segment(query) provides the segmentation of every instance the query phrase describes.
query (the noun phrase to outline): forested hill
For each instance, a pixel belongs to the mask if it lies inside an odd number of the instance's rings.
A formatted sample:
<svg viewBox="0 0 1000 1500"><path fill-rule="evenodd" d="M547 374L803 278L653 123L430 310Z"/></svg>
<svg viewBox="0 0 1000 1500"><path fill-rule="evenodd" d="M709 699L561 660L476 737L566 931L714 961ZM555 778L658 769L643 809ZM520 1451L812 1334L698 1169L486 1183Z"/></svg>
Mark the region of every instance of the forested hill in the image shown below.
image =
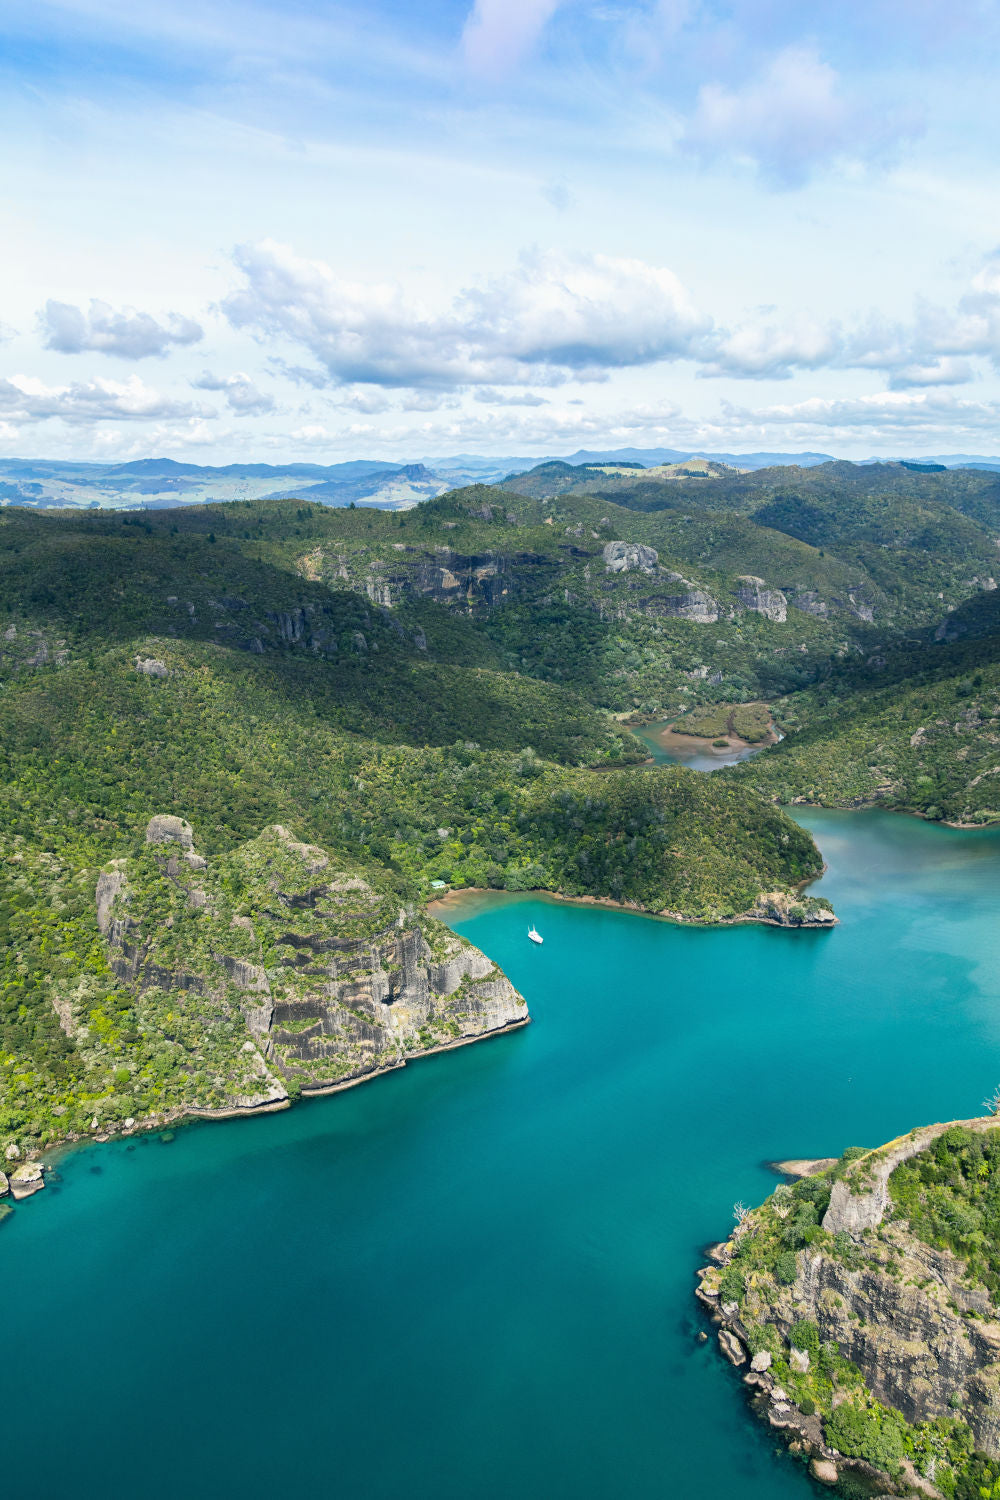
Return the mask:
<svg viewBox="0 0 1000 1500"><path fill-rule="evenodd" d="M521 494L515 487L471 486L398 513L254 500L141 513L0 511L0 824L5 888L1 894L0 1133L32 1144L94 1119L134 1118L237 1095L251 1086L235 1059L246 1029L231 1008L207 1052L200 1021L110 967L114 955L97 928L97 878L131 872L133 911L175 913L143 848L150 818L188 819L213 874L215 924L224 905L240 918L246 859L278 826L416 922L434 883L581 894L704 920L764 917L804 923L825 914L795 889L820 869L813 840L777 804L882 805L985 825L1000 819L1000 614L993 476L820 466L810 471L727 472L720 464L640 480L590 473L582 490ZM767 704L786 736L755 759L713 776L638 765L645 753L627 729L628 721L676 717L708 704ZM414 1047L473 1022L461 1008L414 1033ZM183 931L197 937L201 896L190 894ZM115 928L122 954L114 962L131 965L127 917ZM306 1047L289 1016L289 1057ZM642 485L659 484L662 499L647 509Z"/></svg>
<svg viewBox="0 0 1000 1500"><path fill-rule="evenodd" d="M631 606L602 613L556 580L567 555L575 568L591 554L542 521L508 522L515 546L461 563L450 541L458 531L492 526L479 492L397 517L270 501L137 515L36 513L11 507L0 513L0 955L0 1138L30 1151L40 1142L180 1110L278 1098L266 1046L251 1069L243 1053L283 971L281 916L244 907L265 878L257 854L277 826L305 846L317 846L337 875L331 890L362 889L433 937L421 908L434 882L595 896L709 921L740 916L804 921L812 909L794 890L822 864L810 836L749 787L676 768L635 770L643 753L606 707L601 660L629 667L666 673L667 689L684 671L671 660L656 668L657 638L631 632ZM413 1035L412 1046L426 1049L473 1022L461 994ZM146 830L162 817L191 826L194 851L151 859ZM291 1059L327 1024L294 1001L280 1043ZM152 958L129 924L139 920L172 923L172 968ZM368 586L375 558L403 559L406 587ZM100 889L128 890L124 911L96 901ZM310 904L316 892L294 888L281 902ZM218 935L249 923L257 943ZM540 619L539 650L531 648L530 611Z"/></svg>

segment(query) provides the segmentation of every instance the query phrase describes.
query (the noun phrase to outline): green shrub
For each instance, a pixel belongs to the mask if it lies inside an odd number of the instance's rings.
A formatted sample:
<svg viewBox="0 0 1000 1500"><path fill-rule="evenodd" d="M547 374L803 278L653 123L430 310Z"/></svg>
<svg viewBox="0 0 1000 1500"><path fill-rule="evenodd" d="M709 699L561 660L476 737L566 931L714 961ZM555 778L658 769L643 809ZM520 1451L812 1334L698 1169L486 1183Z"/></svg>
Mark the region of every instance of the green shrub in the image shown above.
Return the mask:
<svg viewBox="0 0 1000 1500"><path fill-rule="evenodd" d="M719 1283L720 1299L722 1303L741 1302L745 1294L745 1274L736 1263L731 1263L723 1270Z"/></svg>
<svg viewBox="0 0 1000 1500"><path fill-rule="evenodd" d="M904 1443L900 1425L902 1420L884 1408L862 1409L844 1403L836 1408L825 1421L824 1427L827 1443L846 1456L862 1458L891 1474L897 1470L904 1453Z"/></svg>
<svg viewBox="0 0 1000 1500"><path fill-rule="evenodd" d="M793 1347L809 1354L814 1359L819 1355L820 1347L820 1338L818 1325L814 1321L806 1319L799 1319L792 1325L789 1336L789 1342Z"/></svg>
<svg viewBox="0 0 1000 1500"><path fill-rule="evenodd" d="M794 1251L785 1251L777 1257L774 1269L775 1278L781 1285L792 1285L797 1277L797 1259Z"/></svg>
<svg viewBox="0 0 1000 1500"><path fill-rule="evenodd" d="M798 1402L799 1408L803 1415L808 1416L815 1414L816 1410L816 1405L813 1399L809 1396L805 1396Z"/></svg>

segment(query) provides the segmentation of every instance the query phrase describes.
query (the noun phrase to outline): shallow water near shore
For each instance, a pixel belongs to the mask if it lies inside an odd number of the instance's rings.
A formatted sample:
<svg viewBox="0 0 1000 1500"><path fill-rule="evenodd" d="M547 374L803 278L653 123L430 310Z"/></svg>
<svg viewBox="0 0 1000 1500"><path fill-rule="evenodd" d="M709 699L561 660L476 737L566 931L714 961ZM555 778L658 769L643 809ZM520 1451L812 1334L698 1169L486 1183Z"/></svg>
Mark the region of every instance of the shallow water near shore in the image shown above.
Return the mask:
<svg viewBox="0 0 1000 1500"><path fill-rule="evenodd" d="M801 812L830 866L815 890L832 898L842 922L832 933L759 928L692 929L611 910L518 896L473 895L450 907L449 920L499 961L528 998L535 1023L522 1031L423 1061L366 1086L276 1115L179 1130L175 1140L94 1146L67 1156L56 1184L20 1207L0 1232L4 1298L0 1385L7 1437L1 1479L17 1500L155 1500L295 1493L428 1500L678 1497L688 1500L787 1500L811 1493L805 1474L748 1415L739 1381L697 1334L702 1325L691 1292L703 1244L728 1232L734 1199L756 1202L774 1186L765 1161L878 1143L920 1123L973 1114L1000 1080L1000 832L964 833L882 813ZM534 922L546 940L540 949L525 937Z"/></svg>
<svg viewBox="0 0 1000 1500"><path fill-rule="evenodd" d="M761 753L768 746L740 743L725 750L713 749L709 739L698 740L686 735L682 741L674 740L665 743L663 736L677 721L667 720L633 728L631 732L642 743L654 764L679 764L700 772L713 772L725 766L736 764Z"/></svg>

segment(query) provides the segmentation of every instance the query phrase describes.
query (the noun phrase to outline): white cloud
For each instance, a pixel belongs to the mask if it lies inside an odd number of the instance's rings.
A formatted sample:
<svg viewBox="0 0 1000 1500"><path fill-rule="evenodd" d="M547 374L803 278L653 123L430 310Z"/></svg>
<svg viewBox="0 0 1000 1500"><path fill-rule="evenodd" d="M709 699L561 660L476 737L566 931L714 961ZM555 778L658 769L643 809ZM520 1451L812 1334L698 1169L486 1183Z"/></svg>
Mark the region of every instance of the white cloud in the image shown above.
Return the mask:
<svg viewBox="0 0 1000 1500"><path fill-rule="evenodd" d="M507 72L530 53L548 22L563 0L475 0L474 6L466 21L462 36L462 50L465 62L470 71L478 75L498 75Z"/></svg>
<svg viewBox="0 0 1000 1500"><path fill-rule="evenodd" d="M474 400L478 403L500 406L520 407L537 407L549 404L549 399L528 391L513 391L508 394L489 387L480 387L474 393Z"/></svg>
<svg viewBox="0 0 1000 1500"><path fill-rule="evenodd" d="M1000 258L990 257L951 309L917 298L912 320L891 322L874 313L850 326L802 317L785 321L752 319L730 331L719 329L702 345L708 355L698 374L707 377L787 379L799 371L860 369L885 373L893 389L966 384L977 378L972 359L987 359L1000 370Z"/></svg>
<svg viewBox="0 0 1000 1500"><path fill-rule="evenodd" d="M99 379L62 386L48 386L33 376L16 374L8 378L0 378L0 415L22 422L38 422L53 418L72 424L88 424L105 420L122 421L168 420L182 418L212 419L216 413L210 408L199 404L177 401L145 385L137 375L123 382Z"/></svg>
<svg viewBox="0 0 1000 1500"><path fill-rule="evenodd" d="M789 45L775 55L768 66L735 89L713 81L703 85L681 143L705 160L732 155L753 162L776 186L791 187L801 185L815 167L843 159L868 161L883 158L892 147L918 132L917 119L883 106L877 110L848 96L839 75L811 46Z"/></svg>
<svg viewBox="0 0 1000 1500"><path fill-rule="evenodd" d="M233 326L267 337L282 336L308 350L335 382L444 389L478 385L557 385L568 379L604 379L608 370L691 356L710 327L698 310L673 272L635 260L596 255L535 252L523 255L514 270L459 293L446 308L422 307L397 284L346 282L322 262L302 260L286 247L267 242L239 248L235 257L246 283L223 302L223 310Z"/></svg>
<svg viewBox="0 0 1000 1500"><path fill-rule="evenodd" d="M946 392L888 391L850 398L830 399L818 398L754 409L742 409L723 404L724 420L741 426L821 427L845 433L863 430L882 435L925 433L936 436L995 430L1000 419L1000 403L959 398Z"/></svg>
<svg viewBox="0 0 1000 1500"><path fill-rule="evenodd" d="M204 336L201 326L192 319L171 312L162 323L151 315L128 308L117 311L105 302L92 298L88 312L70 304L49 300L38 317L46 347L64 353L98 352L133 360L151 357L162 357L174 346L186 346L197 342Z"/></svg>
<svg viewBox="0 0 1000 1500"><path fill-rule="evenodd" d="M892 390L902 390L914 387L921 387L966 384L975 379L973 367L968 360L945 356L932 358L922 363L910 363L893 371L888 382Z"/></svg>
<svg viewBox="0 0 1000 1500"><path fill-rule="evenodd" d="M719 331L711 343L711 356L699 373L705 377L726 376L740 378L789 378L794 369L815 369L836 362L841 352L842 341L836 326L824 326L810 319L800 318L784 324L773 322L750 322L730 332Z"/></svg>
<svg viewBox="0 0 1000 1500"><path fill-rule="evenodd" d="M215 376L206 370L199 378L191 382L193 388L224 393L227 404L238 416L259 415L274 411L276 403L271 395L260 390L244 372L238 372L226 377Z"/></svg>

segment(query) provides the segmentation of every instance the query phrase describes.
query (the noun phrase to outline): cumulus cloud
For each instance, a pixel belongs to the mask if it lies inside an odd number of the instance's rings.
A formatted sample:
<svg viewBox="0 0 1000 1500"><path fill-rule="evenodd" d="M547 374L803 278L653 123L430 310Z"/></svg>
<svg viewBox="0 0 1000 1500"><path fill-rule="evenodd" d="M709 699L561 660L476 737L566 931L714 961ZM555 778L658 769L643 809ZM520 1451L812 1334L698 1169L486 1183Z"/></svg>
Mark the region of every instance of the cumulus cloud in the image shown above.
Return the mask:
<svg viewBox="0 0 1000 1500"><path fill-rule="evenodd" d="M475 0L475 4L466 21L462 35L462 50L466 66L476 75L500 75L521 62L531 51L546 25L563 0Z"/></svg>
<svg viewBox="0 0 1000 1500"><path fill-rule="evenodd" d="M854 397L834 399L812 398L797 402L753 409L745 409L723 404L723 414L728 422L749 426L808 428L819 427L851 433L862 430L882 435L925 433L932 435L995 430L1000 416L1000 403L959 398L947 392L908 391L888 391Z"/></svg>
<svg viewBox="0 0 1000 1500"><path fill-rule="evenodd" d="M836 325L824 325L810 319L800 318L783 323L776 321L753 321L731 331L717 330L710 346L710 355L699 373L705 377L725 376L750 379L767 378L789 378L794 370L815 369L836 362L842 351L842 338Z"/></svg>
<svg viewBox="0 0 1000 1500"><path fill-rule="evenodd" d="M976 378L975 359L988 360L1000 370L1000 257L990 256L951 308L918 298L911 319L892 321L874 313L858 320L852 326L806 318L755 318L732 330L716 329L702 346L706 356L698 373L705 377L786 379L801 371L862 369L886 374L893 389L967 384Z"/></svg>
<svg viewBox="0 0 1000 1500"><path fill-rule="evenodd" d="M266 337L282 336L308 350L334 382L442 389L481 385L557 385L568 379L604 379L608 370L691 356L710 328L673 272L635 260L596 255L535 252L523 255L514 270L459 293L447 307L422 307L397 284L347 282L322 262L302 260L286 247L269 242L238 248L235 257L245 284L226 299L222 308L232 325Z"/></svg>
<svg viewBox="0 0 1000 1500"><path fill-rule="evenodd" d="M105 302L93 298L88 313L71 304L48 300L39 316L46 347L64 353L98 352L134 360L152 357L163 357L174 346L185 346L198 342L203 336L201 325L189 318L171 312L162 323L149 314L130 308L115 310Z"/></svg>
<svg viewBox="0 0 1000 1500"><path fill-rule="evenodd" d="M137 375L124 382L99 379L62 386L48 386L34 377L16 374L8 378L0 378L0 416L24 422L38 422L53 418L72 424L88 424L105 420L124 421L170 420L188 418L211 419L216 415L211 408L199 404L177 401L145 385Z"/></svg>
<svg viewBox="0 0 1000 1500"><path fill-rule="evenodd" d="M206 370L200 377L192 382L193 388L224 393L228 407L238 415L259 415L273 411L276 403L271 395L260 390L244 372L238 372L226 377L215 376Z"/></svg>
<svg viewBox="0 0 1000 1500"><path fill-rule="evenodd" d="M914 362L902 366L891 373L889 384L891 389L902 390L914 387L921 387L966 384L974 379L974 370L969 360L942 356L929 359L922 363Z"/></svg>
<svg viewBox="0 0 1000 1500"><path fill-rule="evenodd" d="M682 138L682 144L705 160L732 155L752 161L775 186L792 187L802 184L815 168L839 159L868 160L883 158L892 148L920 131L917 117L883 107L878 110L848 94L838 73L811 46L791 45L778 52L767 66L741 86L731 89L718 82L703 84L692 116Z"/></svg>
<svg viewBox="0 0 1000 1500"><path fill-rule="evenodd" d="M529 391L516 391L505 393L489 387L480 387L474 393L474 400L479 403L502 406L536 407L549 404L548 398Z"/></svg>

